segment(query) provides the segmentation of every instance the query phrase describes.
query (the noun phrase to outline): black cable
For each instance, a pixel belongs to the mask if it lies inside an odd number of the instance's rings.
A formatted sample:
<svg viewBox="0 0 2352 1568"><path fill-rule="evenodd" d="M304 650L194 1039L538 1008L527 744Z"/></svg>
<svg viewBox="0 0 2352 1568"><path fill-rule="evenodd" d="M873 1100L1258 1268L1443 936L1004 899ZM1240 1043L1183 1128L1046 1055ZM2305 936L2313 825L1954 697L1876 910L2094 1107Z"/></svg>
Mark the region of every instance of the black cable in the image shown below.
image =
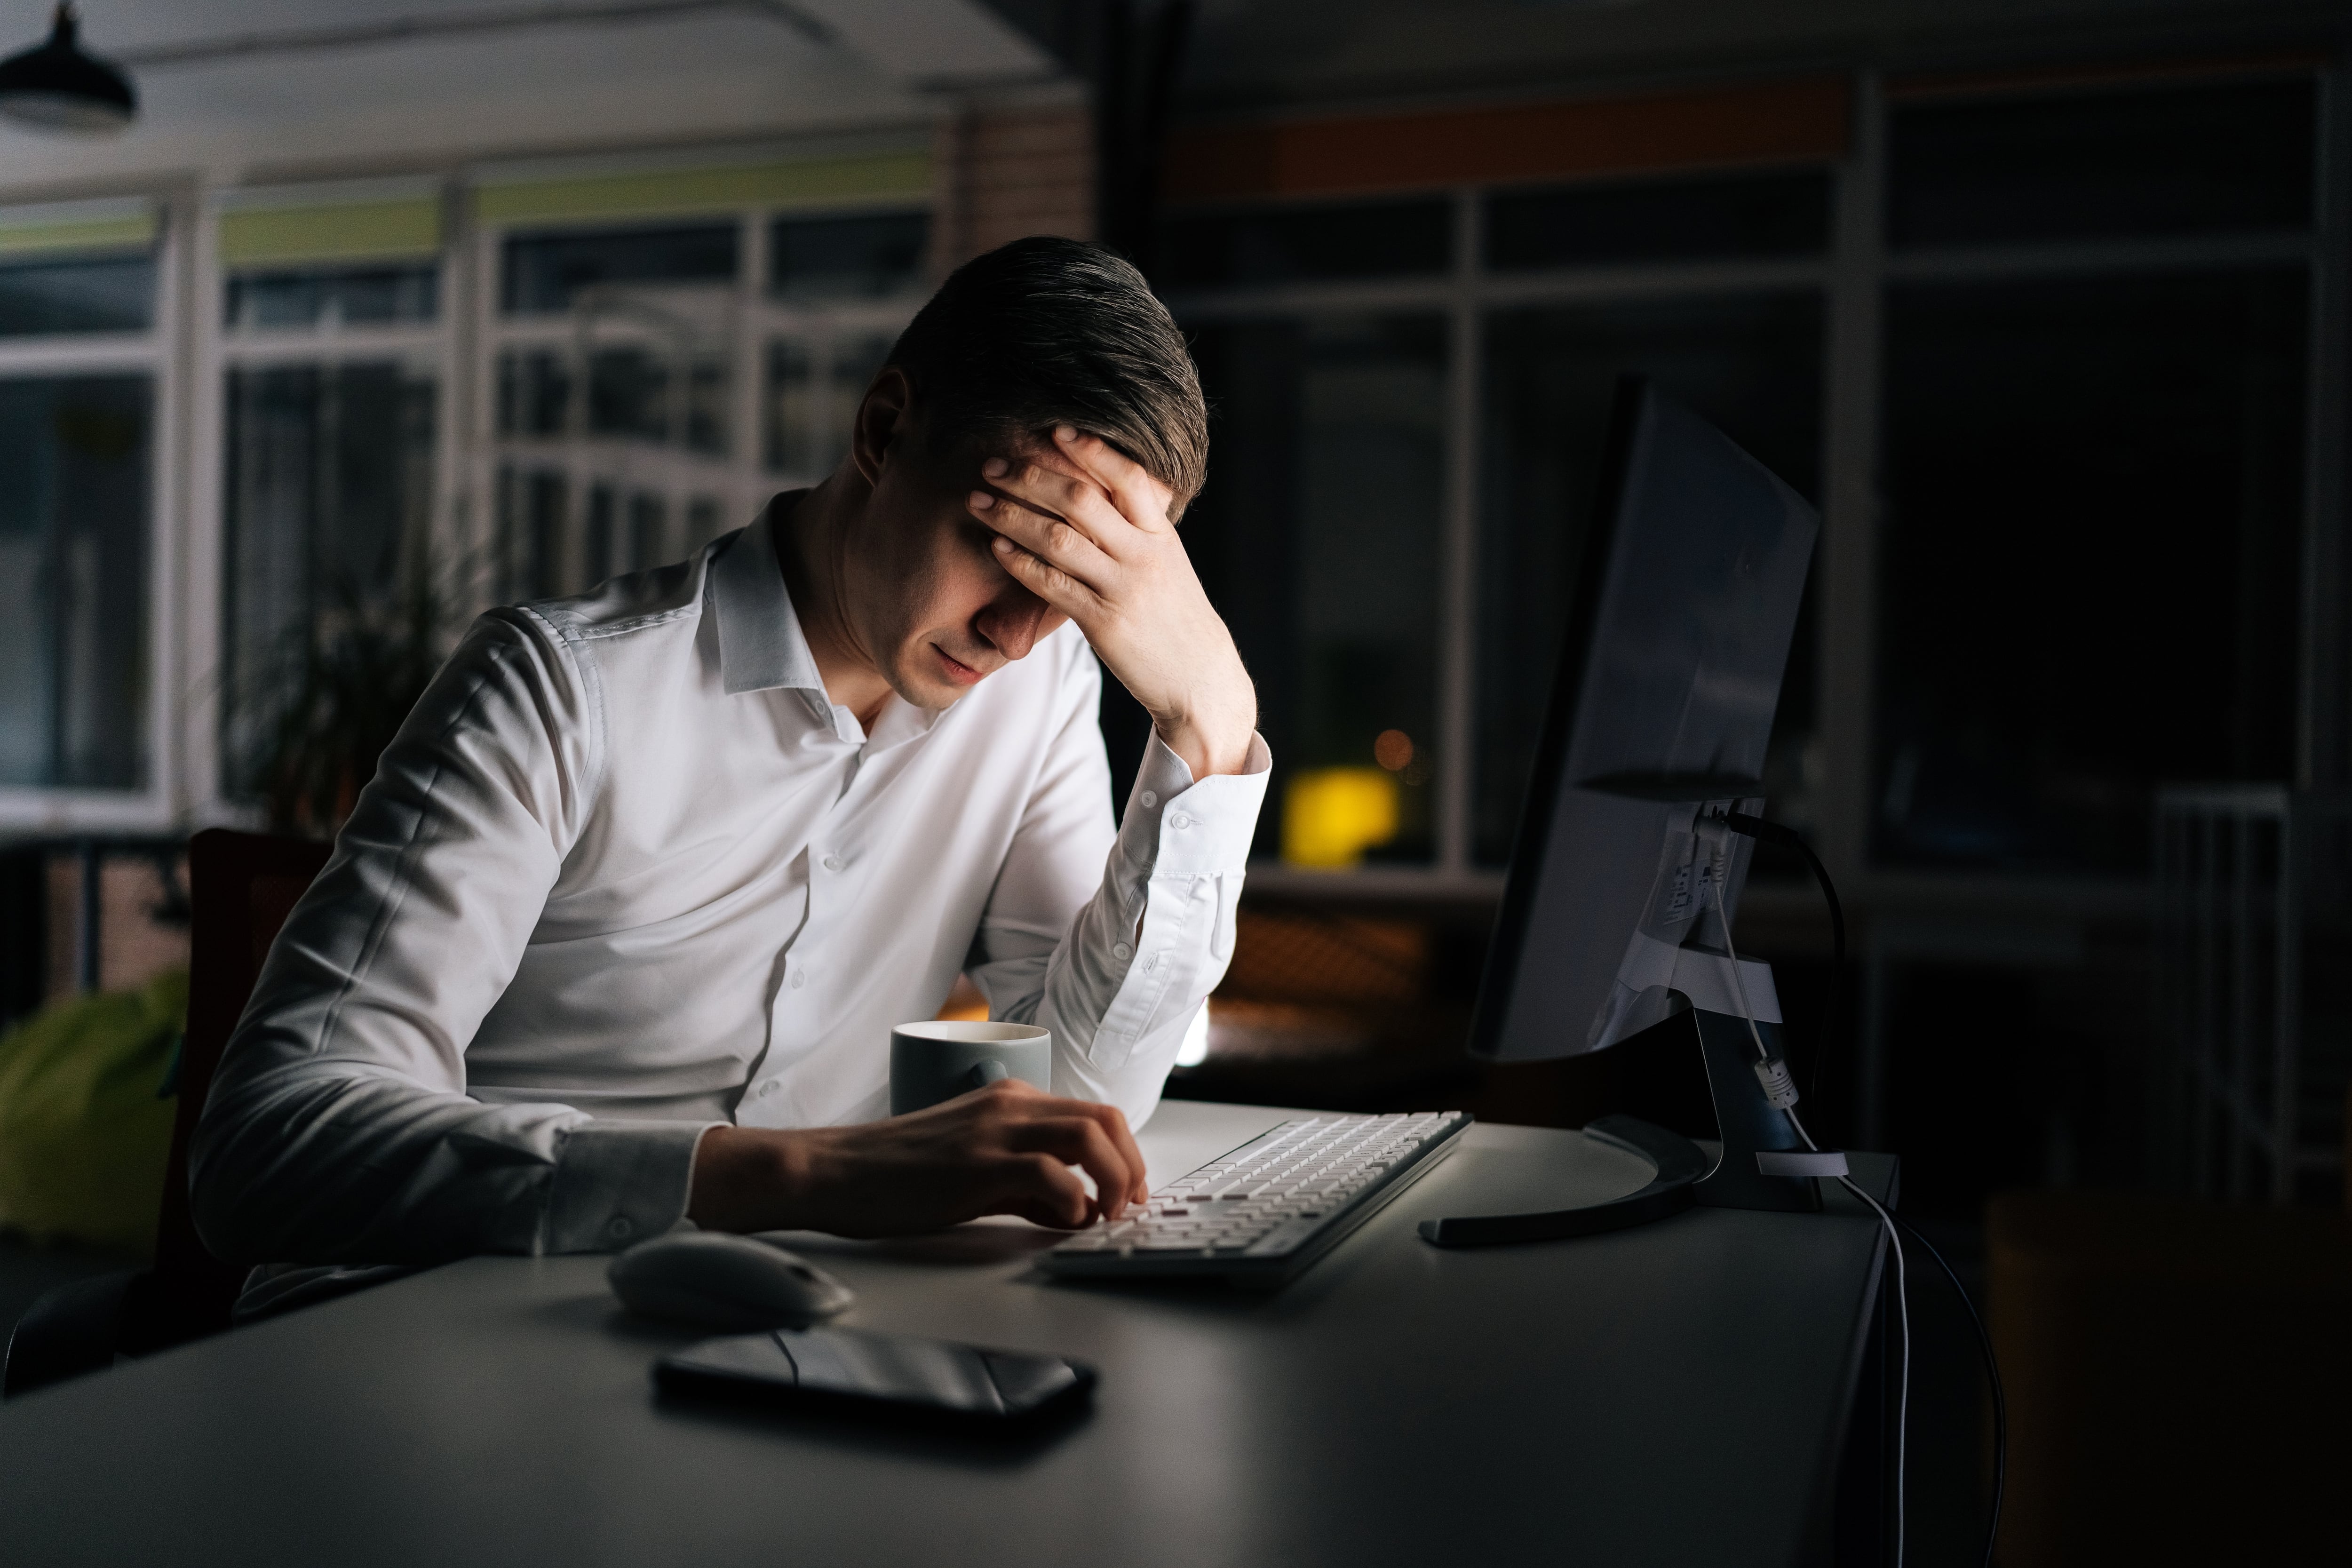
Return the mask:
<svg viewBox="0 0 2352 1568"><path fill-rule="evenodd" d="M2005 1394L1990 1335L1972 1300L1954 1269L1927 1238L1900 1215L1892 1215L1897 1225L1925 1248L1947 1278L1971 1321L1984 1361L1993 1401L1995 1476L1983 1554L1985 1568L1992 1563L2004 1493L2007 1429Z"/></svg>
<svg viewBox="0 0 2352 1568"><path fill-rule="evenodd" d="M1796 850L1804 858L1823 893L1831 920L1833 949L1831 982L1822 1025L1810 1069L1805 1092L1808 1098L1817 1098L1822 1063L1835 1042L1847 952L1846 928L1842 905L1825 866L1804 838L1795 829L1743 812L1727 813L1725 826L1743 835Z"/></svg>

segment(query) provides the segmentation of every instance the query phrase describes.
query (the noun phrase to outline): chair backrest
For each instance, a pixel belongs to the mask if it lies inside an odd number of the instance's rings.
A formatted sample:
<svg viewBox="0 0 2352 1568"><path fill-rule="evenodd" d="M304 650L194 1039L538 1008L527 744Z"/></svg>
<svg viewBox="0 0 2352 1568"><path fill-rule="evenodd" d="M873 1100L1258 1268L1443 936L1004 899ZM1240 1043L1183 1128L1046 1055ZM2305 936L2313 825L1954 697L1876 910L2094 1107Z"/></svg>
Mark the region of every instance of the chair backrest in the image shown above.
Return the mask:
<svg viewBox="0 0 2352 1568"><path fill-rule="evenodd" d="M190 841L191 948L188 1016L178 1079L177 1107L152 1268L122 1348L136 1352L167 1346L223 1330L251 1260L221 1259L206 1248L194 1228L188 1196L189 1144L217 1066L251 994L263 961L294 905L323 868L332 846L320 841L212 829L195 834Z"/></svg>

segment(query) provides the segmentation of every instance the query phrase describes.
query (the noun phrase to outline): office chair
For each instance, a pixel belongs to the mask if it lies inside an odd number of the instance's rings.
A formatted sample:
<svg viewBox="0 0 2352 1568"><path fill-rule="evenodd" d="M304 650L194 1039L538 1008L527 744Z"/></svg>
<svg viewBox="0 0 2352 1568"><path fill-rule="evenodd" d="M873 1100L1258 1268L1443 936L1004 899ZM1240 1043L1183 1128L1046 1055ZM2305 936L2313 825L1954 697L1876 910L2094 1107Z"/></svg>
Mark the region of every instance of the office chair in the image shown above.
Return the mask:
<svg viewBox="0 0 2352 1568"><path fill-rule="evenodd" d="M209 829L190 839L191 943L188 1016L179 1070L177 1105L152 1267L75 1282L46 1293L18 1320L0 1367L0 1399L110 1365L118 1355L142 1355L224 1331L250 1263L215 1257L194 1227L188 1195L189 1147L215 1069L255 984L263 959L298 900L324 866L332 846L320 841Z"/></svg>

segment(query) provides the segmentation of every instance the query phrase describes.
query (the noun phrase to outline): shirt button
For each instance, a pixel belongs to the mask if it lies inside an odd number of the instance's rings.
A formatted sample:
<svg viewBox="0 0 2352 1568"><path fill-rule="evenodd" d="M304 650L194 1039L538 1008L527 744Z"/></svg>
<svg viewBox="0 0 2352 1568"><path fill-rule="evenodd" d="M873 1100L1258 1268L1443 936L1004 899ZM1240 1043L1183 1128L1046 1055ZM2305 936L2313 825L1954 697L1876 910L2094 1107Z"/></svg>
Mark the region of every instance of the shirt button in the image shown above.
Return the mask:
<svg viewBox="0 0 2352 1568"><path fill-rule="evenodd" d="M843 862L839 856L829 854L824 857L821 863L824 868L830 872L837 872L842 869Z"/></svg>
<svg viewBox="0 0 2352 1568"><path fill-rule="evenodd" d="M608 1223L606 1229L608 1236L615 1240L625 1239L633 1235L635 1227L633 1222L625 1215L615 1215Z"/></svg>
<svg viewBox="0 0 2352 1568"><path fill-rule="evenodd" d="M1130 958L1133 951L1129 943L1120 942L1114 945L1113 952L1116 958L1123 962Z"/></svg>
<svg viewBox="0 0 2352 1568"><path fill-rule="evenodd" d="M1193 819L1181 812L1169 817L1169 826L1177 830L1183 830L1192 826Z"/></svg>
<svg viewBox="0 0 2352 1568"><path fill-rule="evenodd" d="M1159 803L1159 797L1155 792L1147 790L1140 795L1140 804L1147 808L1155 807Z"/></svg>
<svg viewBox="0 0 2352 1568"><path fill-rule="evenodd" d="M772 1097L778 1091L780 1085L775 1081L772 1080L761 1085L757 1091L758 1097L763 1099Z"/></svg>
<svg viewBox="0 0 2352 1568"><path fill-rule="evenodd" d="M807 977L804 971L795 971L792 975L790 981L790 987L795 990L802 988L804 984Z"/></svg>

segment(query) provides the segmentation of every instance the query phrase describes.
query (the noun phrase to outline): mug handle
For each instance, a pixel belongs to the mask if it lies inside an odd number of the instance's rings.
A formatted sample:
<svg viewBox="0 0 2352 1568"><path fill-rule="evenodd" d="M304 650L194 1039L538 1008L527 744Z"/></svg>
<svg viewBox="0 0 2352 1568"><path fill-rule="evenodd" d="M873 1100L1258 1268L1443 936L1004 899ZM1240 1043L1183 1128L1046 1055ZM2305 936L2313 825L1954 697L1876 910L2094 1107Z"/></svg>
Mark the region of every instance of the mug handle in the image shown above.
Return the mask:
<svg viewBox="0 0 2352 1568"><path fill-rule="evenodd" d="M962 1076L967 1089L977 1089L1011 1076L1009 1068L1000 1060L990 1058L977 1063Z"/></svg>

